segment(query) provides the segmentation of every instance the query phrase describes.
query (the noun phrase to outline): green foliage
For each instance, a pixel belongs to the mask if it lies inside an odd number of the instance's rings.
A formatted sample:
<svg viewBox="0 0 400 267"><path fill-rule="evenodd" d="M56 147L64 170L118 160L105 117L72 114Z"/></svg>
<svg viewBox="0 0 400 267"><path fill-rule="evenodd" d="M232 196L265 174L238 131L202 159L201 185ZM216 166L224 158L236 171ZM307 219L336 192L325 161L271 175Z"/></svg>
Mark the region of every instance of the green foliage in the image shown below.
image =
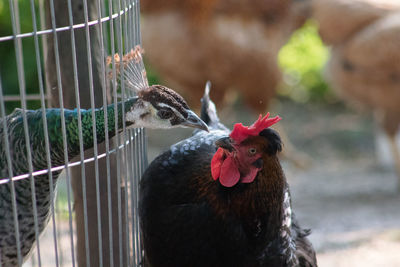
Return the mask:
<svg viewBox="0 0 400 267"><path fill-rule="evenodd" d="M146 72L149 84L150 85L156 84L160 84L160 78L158 74L151 66L151 65L146 63L146 60L145 62Z"/></svg>
<svg viewBox="0 0 400 267"><path fill-rule="evenodd" d="M16 54L14 40L10 40L8 41L0 42L0 53L1 57L0 64L0 71L1 83L4 95L19 95L19 87ZM39 89L33 36L28 38L23 38L21 42L22 46L22 51L24 78L27 94L38 93ZM31 9L30 4L30 0L25 1L13 1L13 3L18 3L20 31L22 33L33 32ZM13 35L12 22L9 1L0 1L0 37ZM20 106L20 101L6 102L7 114L15 108ZM28 108L38 108L40 106L38 101L28 101ZM36 14L38 14L38 3L35 1Z"/></svg>
<svg viewBox="0 0 400 267"><path fill-rule="evenodd" d="M294 33L289 41L280 51L278 58L279 64L283 72L283 83L279 91L280 94L299 102L305 102L309 100L324 101L329 101L333 98L332 94L323 78L323 68L327 61L329 56L329 50L322 42L319 36L316 23L312 21L308 21L305 25Z"/></svg>

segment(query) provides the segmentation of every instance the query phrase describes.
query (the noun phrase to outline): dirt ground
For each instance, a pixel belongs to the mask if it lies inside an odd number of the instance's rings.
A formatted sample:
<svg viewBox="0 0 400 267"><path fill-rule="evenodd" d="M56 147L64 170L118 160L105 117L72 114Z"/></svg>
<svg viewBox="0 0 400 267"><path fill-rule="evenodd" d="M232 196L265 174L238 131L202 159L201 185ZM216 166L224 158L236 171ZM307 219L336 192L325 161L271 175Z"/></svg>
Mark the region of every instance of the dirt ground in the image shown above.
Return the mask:
<svg viewBox="0 0 400 267"><path fill-rule="evenodd" d="M293 203L297 216L304 227L309 227L314 231L310 237L316 249L320 266L358 266L369 267L376 266L389 267L400 266L400 200L400 194L397 190L397 178L392 166L382 166L381 159L391 155L379 155L375 152L383 148L377 147L375 135L378 131L371 114L360 113L340 106L327 108L316 106L293 106L283 105L282 112L289 112L289 121L286 125L295 144L312 158L312 165L310 169L301 171L288 166L286 173L292 188ZM297 115L300 121L294 120Z"/></svg>
<svg viewBox="0 0 400 267"><path fill-rule="evenodd" d="M382 167L375 153L375 137L376 127L371 114L347 108L340 104L328 106L315 104L301 105L286 101L276 101L270 113L279 115L284 119L280 122L298 151L308 155L311 165L305 169L299 169L289 162L283 161L284 169L292 190L292 199L295 213L303 227L312 229L311 240L316 250L319 266L326 267L391 267L400 266L400 193L396 191L397 179L392 167ZM191 131L175 130L171 132L150 131L149 136L150 160L171 144L190 135ZM235 107L219 111L221 119L228 126L232 126L233 122L241 122L252 123L257 117L241 109L239 104Z"/></svg>

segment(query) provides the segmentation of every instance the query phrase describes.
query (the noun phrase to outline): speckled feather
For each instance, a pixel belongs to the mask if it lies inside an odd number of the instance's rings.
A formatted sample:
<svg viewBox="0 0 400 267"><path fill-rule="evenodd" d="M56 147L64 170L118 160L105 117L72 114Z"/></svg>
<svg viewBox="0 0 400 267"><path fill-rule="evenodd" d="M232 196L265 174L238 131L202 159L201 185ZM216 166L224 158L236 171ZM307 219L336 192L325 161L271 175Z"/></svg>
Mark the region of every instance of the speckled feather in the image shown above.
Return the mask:
<svg viewBox="0 0 400 267"><path fill-rule="evenodd" d="M196 131L193 136L172 146L152 162L146 171L140 185L140 198L139 207L142 236L145 252L145 266L157 267L180 266L269 266L273 267L286 266L317 266L314 251L306 237L308 233L297 226L291 207L289 189L277 157L269 162L260 175L280 178L276 183L270 184L267 189L260 178L249 184L239 183L231 188L224 187L211 178L210 161L217 149L214 143L219 138L228 136L229 132L226 127L219 123L215 109L206 92L202 106L202 118L210 127L210 133ZM274 174L268 173L272 170Z"/></svg>
<svg viewBox="0 0 400 267"><path fill-rule="evenodd" d="M10 186L9 184L0 184L0 258L2 267L18 266L13 212L12 208ZM35 241L34 220L33 216L30 179L22 179L14 183L15 187L22 256L25 257L31 249ZM23 110L17 109L5 118L8 129L7 133L9 142L14 176L24 174L29 172L28 166L22 114ZM47 165L42 115L41 109L34 111L26 111L32 155L33 171L47 169ZM51 164L53 167L65 164L63 148L63 140L61 132L61 109L46 109L46 116L49 136ZM47 223L49 217L51 200L50 198L49 175L40 175L35 177L35 187L39 232L43 230ZM78 110L65 110L65 115L68 151L68 159L71 159L79 154ZM92 110L81 110L82 128L84 150L93 147ZM6 149L4 142L4 131L2 119L0 122L0 178L6 178L10 176L7 168ZM105 140L104 117L104 109L95 109L96 132L97 142L101 143ZM109 136L115 136L114 105L109 105L107 109L108 113L108 127ZM132 98L124 102L125 113L137 102L137 98ZM118 106L118 127L122 129L122 101ZM60 172L53 172L54 190Z"/></svg>

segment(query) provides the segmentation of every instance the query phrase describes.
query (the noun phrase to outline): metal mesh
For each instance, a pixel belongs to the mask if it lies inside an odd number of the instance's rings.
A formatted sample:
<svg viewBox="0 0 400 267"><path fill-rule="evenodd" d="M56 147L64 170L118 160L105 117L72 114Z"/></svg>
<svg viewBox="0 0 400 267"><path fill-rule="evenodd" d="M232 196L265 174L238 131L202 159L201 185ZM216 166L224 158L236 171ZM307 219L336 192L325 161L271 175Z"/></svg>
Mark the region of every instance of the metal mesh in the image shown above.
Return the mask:
<svg viewBox="0 0 400 267"><path fill-rule="evenodd" d="M111 116L117 116L117 101L123 101L134 94L125 88L123 80L119 84L115 81L116 69L112 70L114 82L110 82L107 74L106 57L115 53L124 54L141 43L139 17L139 0L73 0L67 0L67 9L63 11L68 21L67 25L57 25L55 17L61 13L55 5L56 0L30 0L24 1L11 0L0 3L0 10L8 10L12 32L0 37L0 48L10 47L10 55L15 54L15 69L0 63L0 113L3 131L2 135L5 153L0 155L4 159L7 176L0 177L0 187L9 187L10 196L0 196L0 202L8 197L11 202L10 213L0 210L0 216L8 215L12 217L15 228L13 235L16 242L17 266L78 266L78 254L84 255L84 266L138 266L141 262L141 253L137 212L138 182L147 164L146 138L144 129L126 129L125 122L120 130L116 121L116 132L122 132L111 141L107 131L109 114L105 112L105 152L100 152L97 147L95 109L100 107L95 102L96 91L94 87L93 53L96 53L100 70L101 95L104 109L111 103L115 103L115 113ZM33 223L35 244L29 255L25 256L21 248L24 244L24 237L19 233L22 219L18 212L19 183L29 180L31 192L36 192L36 179L44 176L48 177L50 205L49 222L45 221L46 227L41 232L36 193L25 195L32 204ZM89 102L92 109L93 139L93 153L88 157L84 152L84 138L82 128L81 110L82 100L80 87L78 60L75 32L84 29L87 60L89 90ZM16 174L12 164L15 159L7 130L9 125L5 118L17 107L22 109L21 116L24 130L21 136L26 143L26 165L29 172ZM98 264L90 261L93 250L90 246L89 227L89 212L87 207L86 168L88 162L94 163L96 213L98 226L97 249ZM64 165L55 166L51 164L52 149L49 143L49 127L45 113L51 105L51 98L57 99L57 106L61 111L61 122L59 133L63 140L62 145ZM44 125L44 137L41 144L45 149L44 168L35 171L33 156L34 148L30 141L30 129L26 113L28 109L42 110ZM74 97L78 121L79 155L72 161L68 157L67 133L64 101L66 89ZM75 221L74 201L71 185L72 174L70 169L78 165L82 176L83 220ZM69 32L72 66L69 88L65 88L63 81L65 77L60 65L65 58L61 49L59 36L60 32ZM99 178L105 175L107 179L107 207L102 207L100 198L101 184ZM84 224L84 237L79 241L84 243L85 253L77 253L77 235L76 226ZM74 5L76 1L81 1L79 8L83 9L84 22L74 24ZM91 49L91 27L96 27L100 45L98 50ZM55 68L51 74L47 68L49 44L52 45ZM108 210L108 232L104 233L101 226L104 210ZM49 88L45 80L52 74L56 79L57 89ZM111 189L111 182L116 179L119 186L115 196ZM106 173L99 172L100 159L105 159ZM22 26L21 13L30 15L30 26L25 18ZM92 4L90 12L98 19L90 19L88 1ZM108 262L103 261L104 251L107 246ZM118 224L118 232L112 232L116 220ZM24 49L28 46L32 47L33 54ZM51 96L52 90L56 90L57 97ZM62 171L61 175L55 180L58 171ZM117 219L112 217L117 208ZM8 82L14 78L19 82ZM118 246L112 243L116 240L119 242ZM117 198L117 202L112 201L113 196ZM115 174L112 168L113 164L116 168ZM6 249L0 245L0 251ZM51 36L52 42L47 42ZM23 31L29 27L30 31ZM49 22L46 27L46 18Z"/></svg>

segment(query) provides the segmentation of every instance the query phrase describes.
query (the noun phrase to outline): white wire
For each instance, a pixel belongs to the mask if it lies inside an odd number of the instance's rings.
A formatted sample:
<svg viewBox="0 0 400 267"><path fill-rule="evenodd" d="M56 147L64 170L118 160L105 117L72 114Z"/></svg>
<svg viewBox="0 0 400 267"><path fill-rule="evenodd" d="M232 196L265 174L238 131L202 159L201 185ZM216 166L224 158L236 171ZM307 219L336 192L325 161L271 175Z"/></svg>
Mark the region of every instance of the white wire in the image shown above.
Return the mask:
<svg viewBox="0 0 400 267"><path fill-rule="evenodd" d="M29 37L33 37L34 33L33 32L29 32L29 33L18 34L14 36L15 35L12 35L0 37L0 42L13 40L15 38L19 39ZM129 5L126 9L119 12L113 14L113 15L101 18L100 20L103 23L108 21L113 20L129 11L129 10L133 8L133 5ZM67 26L55 28L55 33L56 32L68 31L72 29L77 29L84 28L86 27L86 23L79 23L81 24L76 24L71 27L72 26ZM53 34L54 30L52 29L48 29L46 30L41 30L36 33L38 35ZM99 22L99 20L97 19L88 22L89 27L97 25Z"/></svg>
<svg viewBox="0 0 400 267"><path fill-rule="evenodd" d="M14 181L25 179L31 176L30 175L34 176L33 177L49 173L48 169L45 169L41 170L32 172L32 174L26 174L10 177L5 178L0 180L0 185L8 183L11 179ZM135 137L133 137L131 139L126 141L126 143L122 144L119 146L109 151L110 154L115 152L123 148L129 144L129 142L133 141ZM65 169L67 166L65 165L60 165L62 166L51 167L51 172L59 171ZM69 163L68 164L68 168L80 165L82 161L77 161ZM95 157L91 157L89 158L88 158L83 161L85 164L91 162L95 161ZM105 157L107 153L102 153L97 156L98 159L103 158ZM137 132L135 135L136 136Z"/></svg>

